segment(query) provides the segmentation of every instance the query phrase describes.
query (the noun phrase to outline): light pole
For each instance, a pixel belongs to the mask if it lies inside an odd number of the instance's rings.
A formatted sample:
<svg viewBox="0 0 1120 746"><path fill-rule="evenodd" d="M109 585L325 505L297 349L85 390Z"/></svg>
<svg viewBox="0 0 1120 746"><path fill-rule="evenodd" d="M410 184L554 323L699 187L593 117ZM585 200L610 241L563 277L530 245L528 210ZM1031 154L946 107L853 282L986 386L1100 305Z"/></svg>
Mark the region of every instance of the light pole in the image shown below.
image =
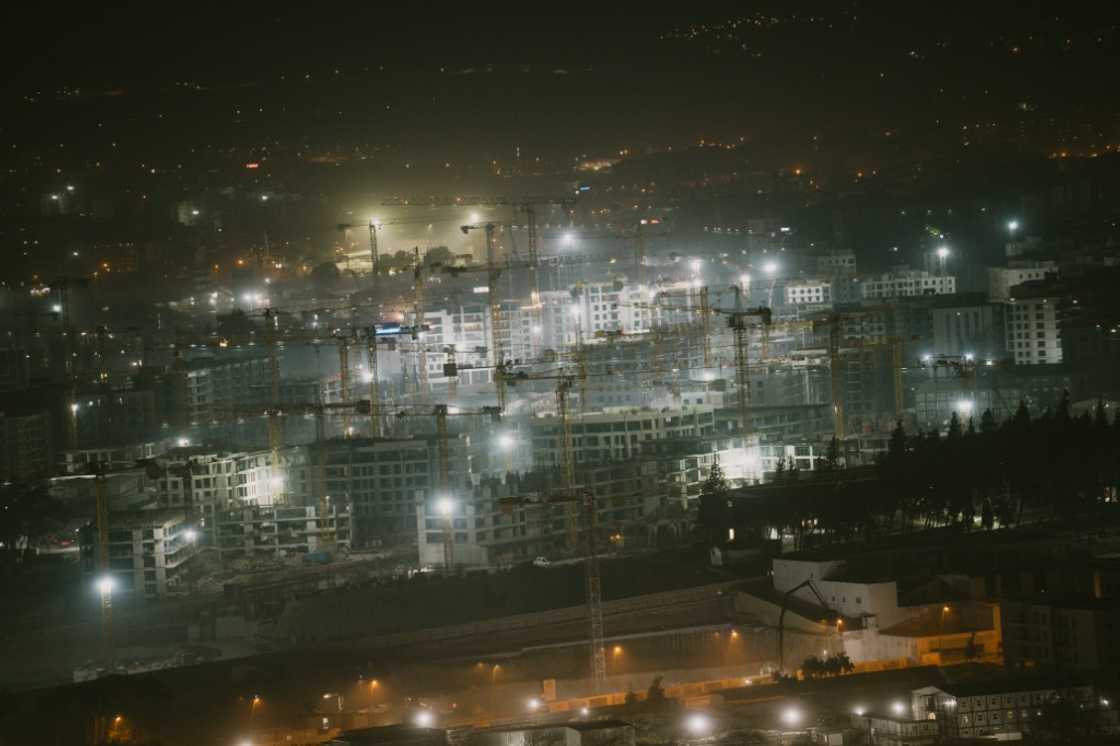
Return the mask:
<svg viewBox="0 0 1120 746"><path fill-rule="evenodd" d="M112 593L115 586L115 579L106 573L97 580L97 587L100 598L103 641L103 656L107 666L111 670L113 659L112 626Z"/></svg>
<svg viewBox="0 0 1120 746"><path fill-rule="evenodd" d="M453 568L453 514L455 510L455 501L449 497L442 497L437 500L435 505L436 511L442 518L444 569L445 573L450 574Z"/></svg>
<svg viewBox="0 0 1120 746"><path fill-rule="evenodd" d="M800 710L795 707L788 707L781 713L781 719L784 727L791 730L782 729L780 736L780 744L784 744L787 733L797 732L802 721L802 714Z"/></svg>
<svg viewBox="0 0 1120 746"><path fill-rule="evenodd" d="M950 249L946 246L941 246L936 249L936 255L939 260L939 268L942 275L946 274L947 260L951 253Z"/></svg>
<svg viewBox="0 0 1120 746"><path fill-rule="evenodd" d="M763 267L764 272L770 277L767 298L767 308L773 308L773 294L776 282L776 277L779 267L776 261L767 261Z"/></svg>

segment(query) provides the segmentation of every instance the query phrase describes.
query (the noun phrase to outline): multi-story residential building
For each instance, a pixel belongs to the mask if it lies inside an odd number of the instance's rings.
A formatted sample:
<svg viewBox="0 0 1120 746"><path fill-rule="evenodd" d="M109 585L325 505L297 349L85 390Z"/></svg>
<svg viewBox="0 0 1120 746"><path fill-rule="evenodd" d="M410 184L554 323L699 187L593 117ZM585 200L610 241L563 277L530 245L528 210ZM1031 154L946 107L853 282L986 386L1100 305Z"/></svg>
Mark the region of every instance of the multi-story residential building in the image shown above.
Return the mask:
<svg viewBox="0 0 1120 746"><path fill-rule="evenodd" d="M21 410L0 411L0 477L4 480L22 480L45 477L55 469L51 422L47 411Z"/></svg>
<svg viewBox="0 0 1120 746"><path fill-rule="evenodd" d="M68 474L79 474L91 472L96 467L109 470L131 467L141 461L155 458L165 453L168 445L162 441L156 442L142 442L116 447L95 447L65 451L62 455L62 470Z"/></svg>
<svg viewBox="0 0 1120 746"><path fill-rule="evenodd" d="M354 525L355 543L359 545L409 543L416 541L416 504L434 495L439 483L438 450L435 436L404 439L342 439L327 441L310 446L309 462L313 470L322 469L326 492L333 504L351 506ZM466 449L458 437L449 442L450 476L448 490L455 493L464 488L469 471ZM313 483L312 492L317 496L318 487Z"/></svg>
<svg viewBox="0 0 1120 746"><path fill-rule="evenodd" d="M77 410L74 416L77 424L78 443L84 446L115 444L126 444L138 440L158 437L159 426L155 391L148 389L136 389L128 388L105 391L90 391L79 393L76 400Z"/></svg>
<svg viewBox="0 0 1120 746"><path fill-rule="evenodd" d="M960 356L971 355L981 360L1000 360L1006 353L1005 304L989 303L975 297L966 298L962 296L960 302L936 306L930 310L933 332L932 354Z"/></svg>
<svg viewBox="0 0 1120 746"><path fill-rule="evenodd" d="M268 356L238 358L200 358L176 364L171 378L173 407L180 425L204 423L229 417L238 411L267 405L271 383L271 365Z"/></svg>
<svg viewBox="0 0 1120 746"><path fill-rule="evenodd" d="M1005 660L1010 665L1027 667L1032 666L1056 667L1061 669L1112 670L1120 663L1120 646L1116 643L1114 633L1120 623L1120 604L1115 600L1084 597L1063 597L1059 594L1020 599L1007 598L1001 601Z"/></svg>
<svg viewBox="0 0 1120 746"><path fill-rule="evenodd" d="M1027 284L1018 286L1015 297L1008 300L1006 314L1006 349L1017 365L1059 364L1063 361L1061 330L1059 323L1059 308L1062 297L1057 291L1042 284Z"/></svg>
<svg viewBox="0 0 1120 746"><path fill-rule="evenodd" d="M1051 731L1079 725L1102 731L1115 729L1116 712L1098 697L1092 685L1058 676L1020 676L1011 679L940 684L911 691L910 709L913 720L937 723L936 742L952 742L962 739L979 739L1001 741L1021 741L1034 730L1047 725ZM1053 707L1063 707L1068 713L1068 717L1055 722Z"/></svg>
<svg viewBox="0 0 1120 746"><path fill-rule="evenodd" d="M816 269L818 273L826 277L847 276L855 276L857 269L857 265L855 253L849 250L834 250L816 257Z"/></svg>
<svg viewBox="0 0 1120 746"><path fill-rule="evenodd" d="M193 525L182 510L165 510L161 509L110 513L108 519L108 573L115 582L114 592L137 593L149 599L163 598L176 592L186 590L190 564L196 554L197 536ZM97 531L90 523L81 532L81 561L83 574L92 577L100 573L97 551Z"/></svg>
<svg viewBox="0 0 1120 746"><path fill-rule="evenodd" d="M280 462L274 465L272 452L268 450L245 452L218 453L199 448L176 448L153 461L149 469L156 497L161 507L186 510L198 518L200 525L211 537L218 512L247 506L298 505L309 504L313 487L307 447L290 447L279 451Z"/></svg>
<svg viewBox="0 0 1120 746"><path fill-rule="evenodd" d="M789 305L828 305L833 302L831 281L824 279L806 279L788 282L785 287L785 302Z"/></svg>
<svg viewBox="0 0 1120 746"><path fill-rule="evenodd" d="M1057 262L1047 261L1014 260L1004 267L988 267L989 300L995 302L1009 300L1014 294L1011 290L1021 284L1032 281L1043 280L1049 275L1056 275L1058 271Z"/></svg>
<svg viewBox="0 0 1120 746"><path fill-rule="evenodd" d="M320 516L318 506L246 506L236 510L224 511L218 514L215 544L223 563L235 560L249 559L272 560L289 556L305 555L322 551L347 550L351 543L351 517L348 507L338 505L332 502L325 517Z"/></svg>
<svg viewBox="0 0 1120 746"><path fill-rule="evenodd" d="M421 564L436 567L444 566L444 534L450 528L452 543L452 563L458 567L495 567L553 554L565 548L569 539L568 504L552 500L562 495L557 491L558 475L552 470L507 475L506 479L484 479L475 487L450 503L452 516L441 515L437 499L418 502L415 515ZM643 518L653 514L667 503L665 485L655 461L647 459L614 464L580 465L576 471L576 480L582 490L588 490L595 496L596 522L603 549L624 540L627 533L635 531ZM503 502L503 497L519 499Z"/></svg>
<svg viewBox="0 0 1120 746"><path fill-rule="evenodd" d="M948 274L938 274L920 270L902 270L868 277L863 280L861 286L861 297L865 299L888 299L912 296L952 294L956 292L956 277Z"/></svg>

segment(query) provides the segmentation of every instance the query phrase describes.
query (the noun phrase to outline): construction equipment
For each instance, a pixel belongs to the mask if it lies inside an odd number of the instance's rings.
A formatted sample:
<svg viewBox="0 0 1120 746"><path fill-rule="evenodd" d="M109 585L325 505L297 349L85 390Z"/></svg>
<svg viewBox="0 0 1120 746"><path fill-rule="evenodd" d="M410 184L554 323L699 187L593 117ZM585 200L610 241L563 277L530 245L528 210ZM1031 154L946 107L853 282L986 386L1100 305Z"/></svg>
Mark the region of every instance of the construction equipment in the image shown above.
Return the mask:
<svg viewBox="0 0 1120 746"><path fill-rule="evenodd" d="M503 374L503 379L510 385L532 380L556 380L555 394L557 415L560 421L561 490L563 495L570 496L575 494L576 486L575 464L570 415L570 396L571 390L576 381L584 382L586 378L586 368L581 365L578 374L533 374L523 371ZM567 543L570 549L578 548L578 510L573 503L566 512Z"/></svg>
<svg viewBox="0 0 1120 746"><path fill-rule="evenodd" d="M488 296L491 325L491 363L496 366L504 361L502 345L500 296L497 291L497 284L500 273L500 269L497 264L494 249L494 234L496 227L495 223L479 224L461 226L461 230L465 235L474 230L483 230L485 235L486 257L486 266L488 273ZM499 407L503 406L504 402L499 401Z"/></svg>
<svg viewBox="0 0 1120 746"><path fill-rule="evenodd" d="M798 590L808 587L817 599L823 609L830 615L834 614L823 597L816 588L811 578L809 578L785 592L783 596L779 617L778 625L779 673L785 674L784 624L784 620L789 600Z"/></svg>
<svg viewBox="0 0 1120 746"><path fill-rule="evenodd" d="M845 320L860 319L875 313L882 309L871 308L858 311L832 312L814 320L814 326L828 325L828 345L830 376L830 391L834 422L834 437L838 440L843 440L846 434L846 417L843 392L843 378L841 345L843 341L842 325ZM891 349L891 358L893 393L893 401L896 419L901 419L905 412L904 389L902 375L904 367L903 360L903 340L896 336L887 336L875 341L867 342L859 340L857 346L862 348L888 345Z"/></svg>
<svg viewBox="0 0 1120 746"><path fill-rule="evenodd" d="M567 515L573 507L577 515L582 514L585 536L585 589L588 612L590 655L590 672L595 693L602 693L606 684L605 632L603 620L601 575L598 555L597 524L598 520L596 498L590 490L582 490L544 498L511 497L503 498L498 501L504 511L520 506L563 504Z"/></svg>

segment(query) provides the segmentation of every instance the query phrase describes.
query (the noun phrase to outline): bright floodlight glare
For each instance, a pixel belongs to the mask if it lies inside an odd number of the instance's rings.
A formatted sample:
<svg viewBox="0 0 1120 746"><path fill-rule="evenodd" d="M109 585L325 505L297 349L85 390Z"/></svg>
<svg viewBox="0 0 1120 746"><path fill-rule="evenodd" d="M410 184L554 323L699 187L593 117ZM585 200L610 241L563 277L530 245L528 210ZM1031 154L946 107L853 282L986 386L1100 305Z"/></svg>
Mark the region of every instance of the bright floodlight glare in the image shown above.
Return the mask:
<svg viewBox="0 0 1120 746"><path fill-rule="evenodd" d="M778 269L777 263L773 261L769 261L764 264L763 269L766 273L772 275L776 273Z"/></svg>
<svg viewBox="0 0 1120 746"><path fill-rule="evenodd" d="M686 718L685 723L686 729L690 734L700 736L709 733L711 729L711 720L707 715L700 713L693 713Z"/></svg>
<svg viewBox="0 0 1120 746"><path fill-rule="evenodd" d="M1009 231L1014 232L1021 226L1018 220L1013 219L1008 222L1007 226Z"/></svg>
<svg viewBox="0 0 1120 746"><path fill-rule="evenodd" d="M857 706L853 711L856 716L862 717L866 713L866 709L861 706Z"/></svg>
<svg viewBox="0 0 1120 746"><path fill-rule="evenodd" d="M748 273L744 273L740 275L739 280L740 285L745 286L749 285L751 281L751 275Z"/></svg>
<svg viewBox="0 0 1120 746"><path fill-rule="evenodd" d="M197 537L197 531L194 529L187 529L184 533L184 537L188 542L192 542L196 541Z"/></svg>
<svg viewBox="0 0 1120 746"><path fill-rule="evenodd" d="M253 746L252 742L250 740L246 739L239 742L238 746Z"/></svg>
<svg viewBox="0 0 1120 746"><path fill-rule="evenodd" d="M892 704L892 711L897 715L902 715L905 710L905 705L901 701L897 701Z"/></svg>
<svg viewBox="0 0 1120 746"><path fill-rule="evenodd" d="M112 592L115 586L115 580L110 576L103 576L97 580L97 586L101 595L107 596Z"/></svg>
<svg viewBox="0 0 1120 746"><path fill-rule="evenodd" d="M370 384L373 380L373 374L368 370L364 370L362 373L362 377L363 383Z"/></svg>
<svg viewBox="0 0 1120 746"><path fill-rule="evenodd" d="M414 721L417 726L426 728L432 726L434 722L434 716L429 710L421 710L414 716Z"/></svg>
<svg viewBox="0 0 1120 746"><path fill-rule="evenodd" d="M178 447L189 447L191 443L190 439L186 437L179 437L176 442Z"/></svg>
<svg viewBox="0 0 1120 746"><path fill-rule="evenodd" d="M450 516L454 511L454 501L450 498L444 497L437 500L435 506L437 513L443 516Z"/></svg>
<svg viewBox="0 0 1120 746"><path fill-rule="evenodd" d="M948 257L950 253L949 248L945 246L937 247L936 253L939 258L944 259Z"/></svg>
<svg viewBox="0 0 1120 746"><path fill-rule="evenodd" d="M500 433L497 439L497 443L500 448L504 450L509 450L515 445L515 439L510 433Z"/></svg>
<svg viewBox="0 0 1120 746"><path fill-rule="evenodd" d="M701 259L698 258L690 260L690 267L693 272L697 272L701 269L703 262Z"/></svg>
<svg viewBox="0 0 1120 746"><path fill-rule="evenodd" d="M60 313L62 311L62 307L61 304L53 304L51 308L52 312L56 313Z"/></svg>
<svg viewBox="0 0 1120 746"><path fill-rule="evenodd" d="M469 215L469 222L474 225L480 221L480 216L478 212L472 211Z"/></svg>
<svg viewBox="0 0 1120 746"><path fill-rule="evenodd" d="M200 211L197 209L192 209L191 213L193 216L197 216L200 215Z"/></svg>
<svg viewBox="0 0 1120 746"><path fill-rule="evenodd" d="M782 713L782 720L786 725L795 726L801 722L801 712L793 707L785 709Z"/></svg>
<svg viewBox="0 0 1120 746"><path fill-rule="evenodd" d="M963 400L958 402L957 407L958 411L965 415L971 414L974 408L974 403L970 400Z"/></svg>
<svg viewBox="0 0 1120 746"><path fill-rule="evenodd" d="M569 247L574 244L574 236L571 232L563 234L562 241L564 245Z"/></svg>
<svg viewBox="0 0 1120 746"><path fill-rule="evenodd" d="M535 712L541 708L542 704L541 700L535 697L529 699L527 703L528 709Z"/></svg>
<svg viewBox="0 0 1120 746"><path fill-rule="evenodd" d="M73 414L77 413L80 407L80 405L76 403L73 403L70 405L70 409Z"/></svg>
<svg viewBox="0 0 1120 746"><path fill-rule="evenodd" d="M964 356L966 362L971 362L975 360L975 355L972 353L966 353Z"/></svg>
<svg viewBox="0 0 1120 746"><path fill-rule="evenodd" d="M270 478L269 483L272 489L281 489L284 485L285 481L282 476L275 476Z"/></svg>
<svg viewBox="0 0 1120 746"><path fill-rule="evenodd" d="M587 717L590 713L590 709L585 706L580 709L580 715L584 717Z"/></svg>

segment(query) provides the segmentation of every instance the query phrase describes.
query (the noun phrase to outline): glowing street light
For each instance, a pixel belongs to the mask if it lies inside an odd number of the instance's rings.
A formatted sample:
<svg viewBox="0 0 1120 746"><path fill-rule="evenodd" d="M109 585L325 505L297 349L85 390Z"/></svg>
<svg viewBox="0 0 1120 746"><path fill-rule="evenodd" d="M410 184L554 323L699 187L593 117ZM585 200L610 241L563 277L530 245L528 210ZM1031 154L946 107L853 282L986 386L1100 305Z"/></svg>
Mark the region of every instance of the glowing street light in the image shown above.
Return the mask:
<svg viewBox="0 0 1120 746"><path fill-rule="evenodd" d="M974 402L970 400L962 400L957 403L957 409L960 414L966 416L971 416L974 409Z"/></svg>
<svg viewBox="0 0 1120 746"><path fill-rule="evenodd" d="M788 726L795 727L800 724L802 717L802 713L797 708L789 707L782 711L781 718L783 723Z"/></svg>
<svg viewBox="0 0 1120 746"><path fill-rule="evenodd" d="M690 735L697 736L704 736L710 733L712 729L712 722L710 717L702 713L693 713L686 718L684 724L686 730Z"/></svg>
<svg viewBox="0 0 1120 746"><path fill-rule="evenodd" d="M900 701L897 701L892 704L892 711L895 715L900 716L904 714L906 707L904 703Z"/></svg>
<svg viewBox="0 0 1120 746"><path fill-rule="evenodd" d="M562 242L565 247L571 247L574 245L575 239L573 234L569 232L565 232L562 237Z"/></svg>
<svg viewBox="0 0 1120 746"><path fill-rule="evenodd" d="M100 577L97 581L97 588L102 598L110 597L115 587L115 579L108 575Z"/></svg>
<svg viewBox="0 0 1120 746"><path fill-rule="evenodd" d="M198 535L197 531L193 528L189 528L184 531L184 537L186 541L192 544L197 541Z"/></svg>
<svg viewBox="0 0 1120 746"><path fill-rule="evenodd" d="M516 440L512 434L504 432L498 435L497 444L500 449L507 451L513 448L516 443Z"/></svg>
<svg viewBox="0 0 1120 746"><path fill-rule="evenodd" d="M51 307L52 312L56 313L60 313L62 311L62 307L61 304L53 304Z"/></svg>
<svg viewBox="0 0 1120 746"><path fill-rule="evenodd" d="M191 444L190 438L186 437L179 437L176 441L178 447L183 448L189 447Z"/></svg>
<svg viewBox="0 0 1120 746"><path fill-rule="evenodd" d="M539 698L533 697L535 698L530 698L527 702L528 709L532 712L536 712L541 709L542 705L543 704Z"/></svg>
<svg viewBox="0 0 1120 746"><path fill-rule="evenodd" d="M699 272L703 264L703 259L695 258L690 261L690 267L693 272Z"/></svg>
<svg viewBox="0 0 1120 746"><path fill-rule="evenodd" d="M444 517L449 517L453 514L455 507L454 500L448 497L444 497L437 500L435 505L436 511L438 514Z"/></svg>
<svg viewBox="0 0 1120 746"><path fill-rule="evenodd" d="M587 717L590 715L590 711L589 707L585 706L580 708L579 714L583 717Z"/></svg>
<svg viewBox="0 0 1120 746"><path fill-rule="evenodd" d="M1020 225L1019 221L1016 219L1011 219L1007 224L1007 228L1009 233L1013 234L1019 229Z"/></svg>
<svg viewBox="0 0 1120 746"><path fill-rule="evenodd" d="M858 717L863 717L866 713L866 709L862 706L857 706L852 712Z"/></svg>
<svg viewBox="0 0 1120 746"><path fill-rule="evenodd" d="M751 275L748 273L742 273L739 278L739 284L741 288L745 288L749 287L751 280Z"/></svg>
<svg viewBox="0 0 1120 746"><path fill-rule="evenodd" d="M941 246L936 249L936 254L939 259L943 260L947 259L950 254L950 249L946 246Z"/></svg>
<svg viewBox="0 0 1120 746"><path fill-rule="evenodd" d="M420 710L414 717L414 724L419 727L426 728L432 727L434 723L434 716L432 712L428 710Z"/></svg>

